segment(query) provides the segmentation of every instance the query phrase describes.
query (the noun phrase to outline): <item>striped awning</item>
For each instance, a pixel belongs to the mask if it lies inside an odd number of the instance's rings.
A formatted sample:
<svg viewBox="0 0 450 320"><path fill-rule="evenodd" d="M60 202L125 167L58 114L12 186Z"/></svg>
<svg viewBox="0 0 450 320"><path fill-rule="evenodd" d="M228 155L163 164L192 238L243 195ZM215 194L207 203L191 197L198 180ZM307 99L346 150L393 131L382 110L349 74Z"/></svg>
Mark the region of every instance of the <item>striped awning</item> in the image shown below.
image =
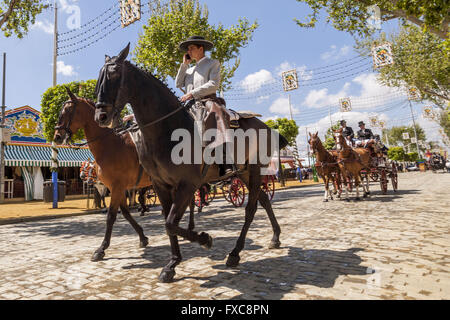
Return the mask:
<svg viewBox="0 0 450 320"><path fill-rule="evenodd" d="M28 166L45 167L51 167L52 163L51 159L52 151L51 146L12 145L6 145L5 152L5 166L15 166L24 167ZM58 147L58 167L79 167L83 161L94 158L89 149L85 148L76 149L65 147Z"/></svg>

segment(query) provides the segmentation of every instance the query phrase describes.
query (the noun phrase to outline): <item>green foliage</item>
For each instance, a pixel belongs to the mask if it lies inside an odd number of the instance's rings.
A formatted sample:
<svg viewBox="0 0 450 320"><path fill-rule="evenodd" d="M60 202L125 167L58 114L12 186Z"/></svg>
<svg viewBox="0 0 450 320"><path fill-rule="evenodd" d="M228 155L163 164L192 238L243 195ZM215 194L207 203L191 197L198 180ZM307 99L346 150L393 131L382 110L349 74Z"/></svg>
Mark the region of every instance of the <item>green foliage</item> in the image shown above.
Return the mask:
<svg viewBox="0 0 450 320"><path fill-rule="evenodd" d="M224 91L230 87L231 79L240 63L238 56L241 48L246 46L252 38L252 34L259 25L255 22L251 24L245 19L239 18L236 25L226 28L222 24L214 25L209 24L207 7L201 8L198 0L171 0L168 7L161 5L155 9L147 24L143 26L143 32L139 37L138 44L134 51L136 64L164 81L169 77L175 78L185 52L178 51L178 44L190 36L195 35L203 36L214 43L214 47L211 53L211 57L221 62L221 80L220 89Z"/></svg>
<svg viewBox="0 0 450 320"><path fill-rule="evenodd" d="M415 137L414 130L414 126L396 126L398 127L393 127L384 131L384 136L388 136L389 141L391 145L397 146L406 145L410 143L410 139L404 141L402 135L405 131L409 133L409 137L411 138ZM424 131L417 123L416 125L417 139L426 142L426 136ZM412 143L411 148L415 148L417 146Z"/></svg>
<svg viewBox="0 0 450 320"><path fill-rule="evenodd" d="M41 121L43 122L44 132L44 137L49 141L53 141L54 131L54 127L57 125L59 114L64 102L70 99L66 91L66 86L77 96L94 100L96 99L95 92L95 88L97 80L80 81L76 81L65 84L52 87L46 90L42 96L41 105ZM80 130L73 135L73 140L78 141L84 139L84 132Z"/></svg>
<svg viewBox="0 0 450 320"><path fill-rule="evenodd" d="M407 154L406 155L406 161L415 162L419 160L419 157L417 152L411 152Z"/></svg>
<svg viewBox="0 0 450 320"><path fill-rule="evenodd" d="M6 38L14 34L19 38L23 38L23 36L27 34L30 25L35 23L36 16L49 6L48 4L44 4L44 1L38 0L2 0L0 3L0 28Z"/></svg>
<svg viewBox="0 0 450 320"><path fill-rule="evenodd" d="M448 105L446 109L446 110L441 112L439 123L447 137L450 139L450 108Z"/></svg>
<svg viewBox="0 0 450 320"><path fill-rule="evenodd" d="M338 122L335 124L330 128L329 127L325 136L325 140L323 144L323 146L326 148L324 149L330 150L334 148L336 144L335 140L334 139L334 130L338 130L340 127L340 123Z"/></svg>
<svg viewBox="0 0 450 320"><path fill-rule="evenodd" d="M450 9L450 2L447 0L400 0L396 1L388 0L364 0L360 1L348 0L297 0L298 2L305 3L312 9L312 13L308 17L306 22L295 20L300 27L315 27L321 11L326 11L327 16L326 21L332 23L333 27L338 30L345 31L363 38L374 33L374 29L370 25L369 20L372 18L368 12L368 8L373 5L377 5L380 10L380 17L382 21L385 21L398 18L404 23L409 22L421 27L423 31L428 31L437 35L442 39L448 39L448 25L450 21L449 13Z"/></svg>
<svg viewBox="0 0 450 320"><path fill-rule="evenodd" d="M395 161L407 161L406 153L405 152L403 148L404 147L390 147L388 151L388 158Z"/></svg>
<svg viewBox="0 0 450 320"><path fill-rule="evenodd" d="M293 144L298 134L299 128L294 120L289 120L286 118L278 118L275 120L269 120L264 123L270 128L276 130L289 141L289 146Z"/></svg>
<svg viewBox="0 0 450 320"><path fill-rule="evenodd" d="M393 64L384 66L379 69L379 73L378 80L384 85L400 88L409 87L414 87L418 89L422 101L431 101L443 109L445 105L450 99L450 84L449 80L450 68L450 50L446 50L442 48L443 41L437 36L427 32L423 32L417 27L410 25L402 28L399 33L392 33L388 40L386 35L382 34L376 39L369 38L357 43L357 48L362 55L371 55L370 51L373 44L379 44L387 41L391 42L394 60Z"/></svg>

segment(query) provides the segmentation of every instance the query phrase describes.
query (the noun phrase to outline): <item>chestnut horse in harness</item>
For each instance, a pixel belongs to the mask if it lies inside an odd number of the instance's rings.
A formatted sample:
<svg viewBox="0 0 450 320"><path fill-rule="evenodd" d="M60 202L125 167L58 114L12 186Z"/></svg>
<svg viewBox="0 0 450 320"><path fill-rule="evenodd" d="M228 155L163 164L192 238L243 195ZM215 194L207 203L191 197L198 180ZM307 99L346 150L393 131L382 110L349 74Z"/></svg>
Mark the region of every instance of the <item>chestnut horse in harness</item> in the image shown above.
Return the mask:
<svg viewBox="0 0 450 320"><path fill-rule="evenodd" d="M196 133L194 120L175 95L163 82L125 60L129 51L129 45L113 58L106 56L105 65L101 68L96 89L97 98L95 120L103 127L114 127L119 121L120 113L126 103L131 105L142 136L142 144L137 146L140 161L152 178L152 182L161 203L166 221L165 227L170 241L172 257L169 263L162 269L159 280L163 282L171 282L176 274L175 269L182 259L178 241L179 236L208 248L212 247L212 238L205 232L200 233L180 227L179 223L196 190L203 184L219 180L219 163L205 164L202 146L196 147ZM271 204L266 194L260 191L262 182L262 170L267 164L262 163L259 145L271 146L278 144L280 149L287 145L287 140L273 132L258 118L239 119L240 128L245 132L250 128L256 132L256 142L251 144L245 139L244 147L239 154L245 158L243 163L237 163L238 175L250 191L245 213L245 221L235 247L229 255L225 265L235 268L239 263L240 258L239 254L244 247L246 235L255 215L258 200L266 210L272 225L273 235L269 248L278 248L280 244L279 238L280 228L273 212ZM178 162L174 161L172 152L179 144L179 140L173 139L173 135L182 131L190 138L188 148L183 150L183 156L188 155L190 160ZM235 143L234 148L234 159L238 159L238 149ZM271 158L272 154L265 154L264 159ZM256 154L256 164L248 159L254 159ZM199 147L202 154L196 152Z"/></svg>
<svg viewBox="0 0 450 320"><path fill-rule="evenodd" d="M360 200L359 193L359 186L362 185L364 194L362 195L366 198L369 194L369 189L368 180L365 187L361 182L362 181L361 174L361 170L364 169L370 170L371 159L370 150L363 148L353 148L347 144L347 141L342 134L342 127L341 129L334 131L334 138L336 143L338 155L337 159L340 170L346 183L346 200L349 201L348 195L349 187L352 178L355 180L356 200Z"/></svg>
<svg viewBox="0 0 450 320"><path fill-rule="evenodd" d="M325 186L325 192L323 201L327 202L329 197L333 199L332 195L329 190L329 182L332 181L335 191L338 195L338 199L342 191L340 188L341 184L341 174L340 169L338 163L338 156L336 152L326 150L318 136L318 132L313 134L309 133L310 139L308 141L314 154L315 154L316 160L315 166L318 174L323 179Z"/></svg>

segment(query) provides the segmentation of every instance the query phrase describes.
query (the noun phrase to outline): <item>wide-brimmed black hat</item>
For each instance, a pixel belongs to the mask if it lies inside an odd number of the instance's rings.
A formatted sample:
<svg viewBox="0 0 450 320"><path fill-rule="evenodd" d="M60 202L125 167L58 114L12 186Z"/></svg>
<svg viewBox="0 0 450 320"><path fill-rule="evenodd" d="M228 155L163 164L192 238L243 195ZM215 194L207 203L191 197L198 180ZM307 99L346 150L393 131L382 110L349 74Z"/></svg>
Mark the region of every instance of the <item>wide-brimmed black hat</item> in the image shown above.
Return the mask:
<svg viewBox="0 0 450 320"><path fill-rule="evenodd" d="M183 51L187 51L188 50L188 46L192 44L200 45L204 46L204 50L206 51L211 50L214 46L214 44L203 37L201 36L192 36L190 37L184 41L179 44L179 49Z"/></svg>
<svg viewBox="0 0 450 320"><path fill-rule="evenodd" d="M358 126L364 125L366 124L362 121L361 120L358 124Z"/></svg>
<svg viewBox="0 0 450 320"><path fill-rule="evenodd" d="M345 124L346 122L346 120L341 120L340 123L342 126L344 122Z"/></svg>

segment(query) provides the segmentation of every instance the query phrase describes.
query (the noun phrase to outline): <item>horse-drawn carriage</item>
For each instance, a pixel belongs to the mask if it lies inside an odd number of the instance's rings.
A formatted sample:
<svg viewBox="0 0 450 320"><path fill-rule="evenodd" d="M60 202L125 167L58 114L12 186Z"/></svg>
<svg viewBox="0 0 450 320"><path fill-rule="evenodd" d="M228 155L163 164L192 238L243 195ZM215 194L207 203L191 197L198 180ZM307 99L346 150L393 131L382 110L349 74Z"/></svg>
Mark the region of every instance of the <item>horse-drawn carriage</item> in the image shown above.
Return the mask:
<svg viewBox="0 0 450 320"><path fill-rule="evenodd" d="M362 176L367 182L369 178L375 182L379 181L381 190L383 194L386 194L388 189L388 180L390 180L394 191L397 191L398 187L398 170L397 166L395 162L389 161L382 155L376 154L372 156L371 166L369 170L364 169L360 171Z"/></svg>
<svg viewBox="0 0 450 320"><path fill-rule="evenodd" d="M442 170L445 172L447 171L446 162L443 156L438 154L433 154L428 161L428 168L432 170L434 173L438 171L438 170Z"/></svg>
<svg viewBox="0 0 450 320"><path fill-rule="evenodd" d="M202 190L198 189L195 194L195 205L200 208L203 206L201 199L203 193L204 200L203 203L209 204L216 197L217 193L217 189L220 188L223 195L226 201L230 202L233 206L237 207L241 207L244 203L246 195L246 190L245 185L242 180L237 177L230 178L231 179L214 184L206 184L202 186ZM275 191L275 179L273 175L267 175L262 178L261 190L267 194L269 201L273 199Z"/></svg>

